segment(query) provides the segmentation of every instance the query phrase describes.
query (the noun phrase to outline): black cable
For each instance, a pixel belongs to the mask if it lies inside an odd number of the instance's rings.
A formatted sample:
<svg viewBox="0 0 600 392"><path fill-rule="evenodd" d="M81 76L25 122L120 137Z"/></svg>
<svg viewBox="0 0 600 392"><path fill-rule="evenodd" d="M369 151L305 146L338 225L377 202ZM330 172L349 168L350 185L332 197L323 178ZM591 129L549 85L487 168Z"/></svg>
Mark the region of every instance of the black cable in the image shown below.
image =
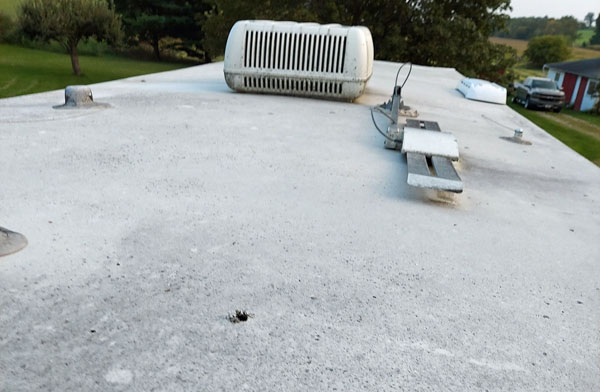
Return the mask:
<svg viewBox="0 0 600 392"><path fill-rule="evenodd" d="M410 76L412 69L412 62L402 63L397 72L395 80L394 89L392 96L395 94L395 89L397 85L399 75L402 69L405 65L409 64L409 70L401 86L400 85L400 90L403 88ZM375 120L373 112L374 112L374 107L371 107L370 110L373 123L378 132L385 138L391 142L396 143L397 141L391 138L384 133L378 126ZM383 113L387 117L391 119L387 114ZM401 92L399 95L401 96Z"/></svg>
<svg viewBox="0 0 600 392"><path fill-rule="evenodd" d="M412 63L410 62L406 62L408 63L403 63L399 68L396 76L394 86L397 86L398 84L398 78L401 71L406 64L409 64L409 70L407 75L404 81L400 87L403 88L409 78L412 71Z"/></svg>
<svg viewBox="0 0 600 392"><path fill-rule="evenodd" d="M409 63L410 67L409 66L409 71L402 85L401 86L402 89L408 80L411 74L413 65L411 64L413 63Z"/></svg>
<svg viewBox="0 0 600 392"><path fill-rule="evenodd" d="M372 120L377 131L388 140L395 143L397 141L387 136L378 126L375 120L373 112L373 107L370 108Z"/></svg>
<svg viewBox="0 0 600 392"><path fill-rule="evenodd" d="M381 114L385 116L392 121L394 121L394 119L390 115L386 113L386 111L379 106L374 106L373 109L375 109Z"/></svg>
<svg viewBox="0 0 600 392"><path fill-rule="evenodd" d="M398 81L399 74L403 68L407 63L403 63L399 68L396 75L394 86L396 86Z"/></svg>

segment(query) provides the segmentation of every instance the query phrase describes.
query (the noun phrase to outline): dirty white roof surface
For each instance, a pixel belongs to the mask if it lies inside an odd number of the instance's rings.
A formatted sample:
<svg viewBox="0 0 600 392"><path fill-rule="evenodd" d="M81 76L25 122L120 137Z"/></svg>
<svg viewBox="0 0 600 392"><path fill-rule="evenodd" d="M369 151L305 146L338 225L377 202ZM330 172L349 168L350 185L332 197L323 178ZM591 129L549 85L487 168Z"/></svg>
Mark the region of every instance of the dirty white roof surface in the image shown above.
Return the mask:
<svg viewBox="0 0 600 392"><path fill-rule="evenodd" d="M456 136L461 153L457 167L466 191L450 200L406 185L406 160L399 152L383 149L383 139L372 126L368 105L381 103L390 97L398 64L377 62L366 94L355 104L301 98L233 93L226 87L220 63L94 85L94 100L112 105L110 109L54 110L51 106L63 103L63 91L0 100L0 225L28 236L29 246L18 253L0 259L0 391L56 390L67 391L233 390L580 391L600 391L600 169L505 106L467 100L454 88L463 76L451 69L415 67L403 93L406 103ZM531 147L500 139L521 126ZM239 308L255 316L235 325L226 316ZM386 118L376 115L382 128Z"/></svg>

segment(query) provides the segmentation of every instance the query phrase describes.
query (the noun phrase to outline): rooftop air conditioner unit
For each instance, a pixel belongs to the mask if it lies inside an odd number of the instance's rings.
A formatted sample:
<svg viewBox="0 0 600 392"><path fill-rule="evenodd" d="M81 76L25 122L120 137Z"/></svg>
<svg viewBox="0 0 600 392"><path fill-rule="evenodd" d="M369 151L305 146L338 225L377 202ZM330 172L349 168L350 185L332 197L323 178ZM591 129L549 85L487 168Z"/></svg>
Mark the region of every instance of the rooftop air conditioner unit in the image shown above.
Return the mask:
<svg viewBox="0 0 600 392"><path fill-rule="evenodd" d="M238 21L231 29L227 42L224 61L224 72L226 81L229 87L237 91L331 98L343 100L353 100L363 93L367 82L372 75L373 63L373 44L369 29L361 26L348 27L335 24L323 25L312 23L278 22L270 21Z"/></svg>

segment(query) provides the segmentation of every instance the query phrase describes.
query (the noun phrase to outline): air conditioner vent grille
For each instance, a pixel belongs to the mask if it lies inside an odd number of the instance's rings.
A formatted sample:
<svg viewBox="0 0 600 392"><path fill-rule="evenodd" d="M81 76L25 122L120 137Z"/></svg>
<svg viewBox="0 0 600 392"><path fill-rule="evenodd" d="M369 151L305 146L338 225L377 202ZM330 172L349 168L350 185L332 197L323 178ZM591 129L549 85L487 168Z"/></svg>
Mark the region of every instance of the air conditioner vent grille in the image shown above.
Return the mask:
<svg viewBox="0 0 600 392"><path fill-rule="evenodd" d="M275 70L284 70L331 73L344 73L347 37L345 35L313 34L247 30L245 35L244 52L244 68L261 68Z"/></svg>
<svg viewBox="0 0 600 392"><path fill-rule="evenodd" d="M265 77L244 77L244 88L249 91L264 92L282 92L295 93L299 95L306 95L341 96L343 93L343 84L341 83L313 80L300 80L287 78Z"/></svg>

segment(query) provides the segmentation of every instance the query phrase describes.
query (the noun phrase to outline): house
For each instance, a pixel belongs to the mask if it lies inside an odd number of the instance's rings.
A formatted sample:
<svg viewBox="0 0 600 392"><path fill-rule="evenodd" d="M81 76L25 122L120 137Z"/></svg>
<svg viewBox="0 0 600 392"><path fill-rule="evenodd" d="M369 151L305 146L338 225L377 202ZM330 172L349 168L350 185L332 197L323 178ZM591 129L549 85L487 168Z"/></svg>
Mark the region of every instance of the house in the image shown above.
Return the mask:
<svg viewBox="0 0 600 392"><path fill-rule="evenodd" d="M556 83L564 89L566 104L576 110L581 111L586 111L592 109L598 97L596 93L597 86L600 81L600 57L598 58L576 61L564 62L545 64L543 69L548 71L547 77L556 81Z"/></svg>

